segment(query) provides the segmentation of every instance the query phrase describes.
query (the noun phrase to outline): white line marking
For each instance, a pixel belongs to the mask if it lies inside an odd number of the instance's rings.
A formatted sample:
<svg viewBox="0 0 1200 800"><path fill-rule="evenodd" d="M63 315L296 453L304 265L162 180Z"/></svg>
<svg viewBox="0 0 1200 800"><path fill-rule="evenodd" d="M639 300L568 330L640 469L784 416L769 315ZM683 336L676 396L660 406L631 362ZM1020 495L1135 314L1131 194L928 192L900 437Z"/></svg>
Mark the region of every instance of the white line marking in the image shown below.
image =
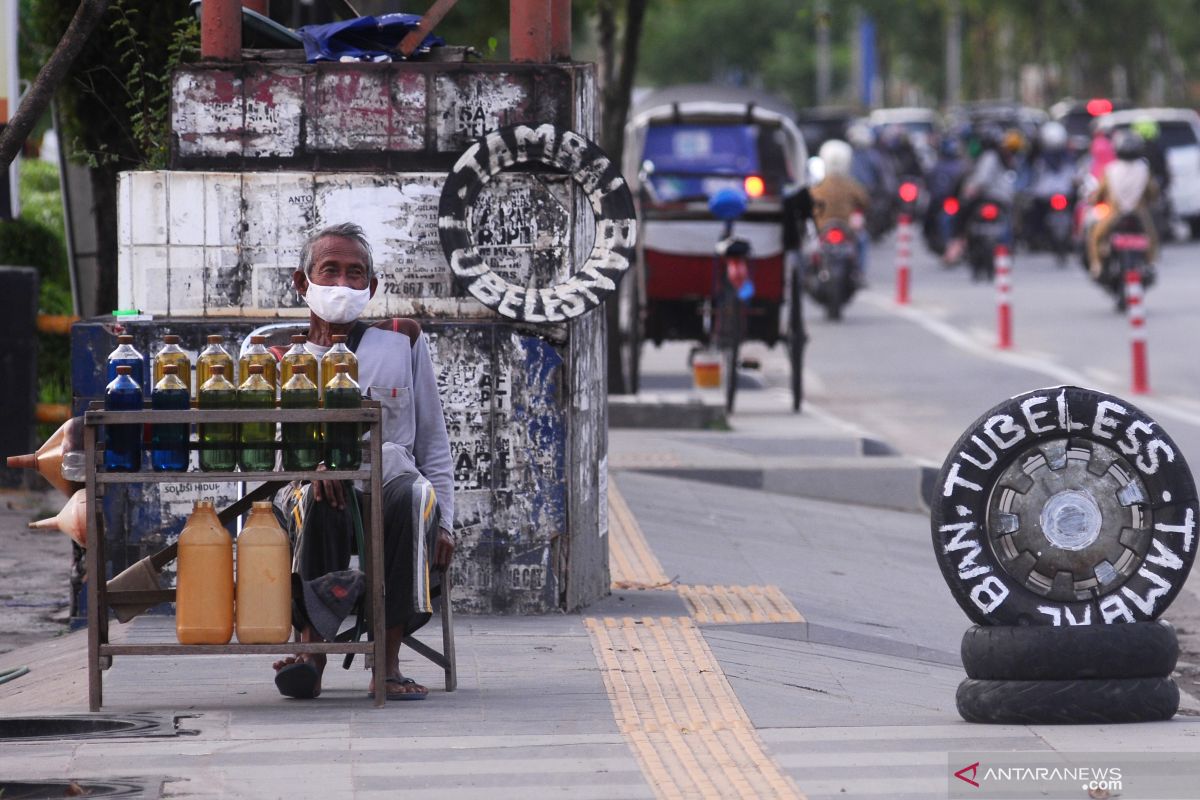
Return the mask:
<svg viewBox="0 0 1200 800"><path fill-rule="evenodd" d="M884 311L906 319L969 354L993 360L1006 365L1044 375L1060 383L1093 388L1122 396L1127 388L1115 388L1120 379L1105 385L1089 378L1083 374L1053 361L1014 351L1001 351L979 343L966 333L911 306L897 306L890 298L869 290L862 293L862 301ZM1200 428L1200 413L1189 411L1160 399L1137 397L1132 403L1153 416L1170 418Z"/></svg>

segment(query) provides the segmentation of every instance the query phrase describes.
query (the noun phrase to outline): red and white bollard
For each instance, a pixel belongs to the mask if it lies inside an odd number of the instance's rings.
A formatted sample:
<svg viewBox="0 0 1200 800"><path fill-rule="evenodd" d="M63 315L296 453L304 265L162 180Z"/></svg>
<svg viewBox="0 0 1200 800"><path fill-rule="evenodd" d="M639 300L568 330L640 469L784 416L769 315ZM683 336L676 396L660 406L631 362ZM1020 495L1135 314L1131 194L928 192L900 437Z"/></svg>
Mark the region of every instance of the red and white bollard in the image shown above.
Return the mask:
<svg viewBox="0 0 1200 800"><path fill-rule="evenodd" d="M997 312L998 334L997 345L999 349L1007 350L1012 348L1012 320L1010 296L1011 286L1011 257L1007 247L1003 245L997 245L994 252L995 266L995 279L997 294Z"/></svg>
<svg viewBox="0 0 1200 800"><path fill-rule="evenodd" d="M1145 394L1149 393L1147 347L1145 329L1145 314L1143 305L1144 291L1140 272L1136 270L1129 270L1126 275L1125 291L1126 295L1126 302L1131 329L1132 383L1131 389L1134 394Z"/></svg>
<svg viewBox="0 0 1200 800"><path fill-rule="evenodd" d="M909 300L910 265L911 255L911 221L908 215L901 214L898 221L897 236L896 265L896 304L901 305L907 305Z"/></svg>

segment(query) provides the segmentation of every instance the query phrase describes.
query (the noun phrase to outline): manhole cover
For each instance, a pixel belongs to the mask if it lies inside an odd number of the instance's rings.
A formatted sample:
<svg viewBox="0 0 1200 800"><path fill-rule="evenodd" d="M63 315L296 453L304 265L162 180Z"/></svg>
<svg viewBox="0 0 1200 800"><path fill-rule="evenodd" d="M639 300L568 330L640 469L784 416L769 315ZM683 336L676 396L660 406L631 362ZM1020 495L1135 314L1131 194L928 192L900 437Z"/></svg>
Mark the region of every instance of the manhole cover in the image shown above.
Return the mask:
<svg viewBox="0 0 1200 800"><path fill-rule="evenodd" d="M179 735L174 716L144 713L122 715L68 715L54 716L0 717L0 740L29 741L33 740L132 737L158 737ZM9 800L10 795L2 794L3 800Z"/></svg>
<svg viewBox="0 0 1200 800"><path fill-rule="evenodd" d="M114 779L92 780L79 779L77 780L44 780L8 781L0 780L0 796L5 800L42 800L46 798L58 798L78 796L114 798L137 798L160 797L162 781L158 780L150 783L143 779Z"/></svg>

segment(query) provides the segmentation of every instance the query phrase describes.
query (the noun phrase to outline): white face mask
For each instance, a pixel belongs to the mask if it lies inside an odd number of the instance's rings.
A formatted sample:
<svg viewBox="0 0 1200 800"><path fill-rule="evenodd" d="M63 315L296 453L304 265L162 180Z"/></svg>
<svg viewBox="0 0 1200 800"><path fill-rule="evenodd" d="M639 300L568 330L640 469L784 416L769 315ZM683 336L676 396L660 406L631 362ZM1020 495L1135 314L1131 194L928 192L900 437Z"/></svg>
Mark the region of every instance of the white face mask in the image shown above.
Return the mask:
<svg viewBox="0 0 1200 800"><path fill-rule="evenodd" d="M315 314L329 323L344 324L355 321L363 312L371 297L369 288L359 290L343 286L328 286L317 284L309 280L304 300Z"/></svg>

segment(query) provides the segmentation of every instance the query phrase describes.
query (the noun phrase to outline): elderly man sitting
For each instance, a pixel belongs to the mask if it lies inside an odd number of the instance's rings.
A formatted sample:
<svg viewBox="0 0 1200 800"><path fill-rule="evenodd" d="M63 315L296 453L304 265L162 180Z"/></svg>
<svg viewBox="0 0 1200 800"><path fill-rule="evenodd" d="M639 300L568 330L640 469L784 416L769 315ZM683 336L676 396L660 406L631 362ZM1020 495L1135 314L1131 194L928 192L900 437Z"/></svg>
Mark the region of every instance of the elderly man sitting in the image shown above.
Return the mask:
<svg viewBox="0 0 1200 800"><path fill-rule="evenodd" d="M428 622L432 612L429 590L430 568L441 570L449 565L454 551L452 466L448 437L428 345L417 324L409 321L400 331L383 330L357 321L377 288L370 247L359 225L348 223L322 228L307 239L302 251L300 267L293 274L294 285L310 309L307 347L319 360L330 347L333 335L346 334L359 361L359 382L364 395L381 402L383 411L383 496L384 544L382 572L385 589L387 699L407 700L424 699L428 690L400 673L399 655L402 639ZM353 542L353 520L348 502L353 487L340 481L320 480L282 492L287 520L296 537L295 569L307 584L308 606L314 602L308 590L315 586L335 600L352 589L332 575L348 568ZM322 654L301 654L275 662L275 681L282 695L298 698L317 698L327 657ZM330 639L328 614L311 613L300 637L304 642ZM326 617L325 625L315 621L318 616Z"/></svg>

